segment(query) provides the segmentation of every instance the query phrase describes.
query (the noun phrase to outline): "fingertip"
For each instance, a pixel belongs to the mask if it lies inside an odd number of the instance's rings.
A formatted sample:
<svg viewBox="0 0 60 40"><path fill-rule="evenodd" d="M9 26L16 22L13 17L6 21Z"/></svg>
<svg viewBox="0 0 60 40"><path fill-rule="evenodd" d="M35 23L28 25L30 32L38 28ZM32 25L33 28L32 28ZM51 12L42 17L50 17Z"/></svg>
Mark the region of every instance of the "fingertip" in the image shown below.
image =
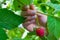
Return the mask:
<svg viewBox="0 0 60 40"><path fill-rule="evenodd" d="M30 7L31 10L35 10L35 8L34 4L31 4Z"/></svg>
<svg viewBox="0 0 60 40"><path fill-rule="evenodd" d="M22 8L22 11L26 11L30 8L29 7L28 5L24 5Z"/></svg>

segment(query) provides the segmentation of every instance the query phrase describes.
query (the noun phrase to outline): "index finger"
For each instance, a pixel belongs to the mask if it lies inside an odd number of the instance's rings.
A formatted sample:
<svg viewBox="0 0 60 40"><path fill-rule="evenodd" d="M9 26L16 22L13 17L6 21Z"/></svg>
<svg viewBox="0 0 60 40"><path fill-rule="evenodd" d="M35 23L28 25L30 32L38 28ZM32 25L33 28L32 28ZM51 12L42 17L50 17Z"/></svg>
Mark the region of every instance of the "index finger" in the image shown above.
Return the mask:
<svg viewBox="0 0 60 40"><path fill-rule="evenodd" d="M29 10L27 11L22 11L21 14L23 16L34 16L36 14L36 10Z"/></svg>

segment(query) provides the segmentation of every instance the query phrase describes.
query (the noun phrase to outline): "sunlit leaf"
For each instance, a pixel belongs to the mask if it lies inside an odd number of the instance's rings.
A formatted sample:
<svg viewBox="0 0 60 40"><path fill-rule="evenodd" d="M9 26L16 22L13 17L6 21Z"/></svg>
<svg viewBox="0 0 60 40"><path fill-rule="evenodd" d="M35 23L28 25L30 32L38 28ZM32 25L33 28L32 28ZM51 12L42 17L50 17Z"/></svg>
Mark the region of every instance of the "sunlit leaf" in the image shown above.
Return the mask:
<svg viewBox="0 0 60 40"><path fill-rule="evenodd" d="M52 17L53 16L48 16L48 24L47 24L49 31L48 29L49 33L50 33L54 35L57 39L60 37L60 18Z"/></svg>
<svg viewBox="0 0 60 40"><path fill-rule="evenodd" d="M14 8L15 10L19 10L23 7L21 6L28 5L29 5L33 3L33 0L14 0L13 3Z"/></svg>

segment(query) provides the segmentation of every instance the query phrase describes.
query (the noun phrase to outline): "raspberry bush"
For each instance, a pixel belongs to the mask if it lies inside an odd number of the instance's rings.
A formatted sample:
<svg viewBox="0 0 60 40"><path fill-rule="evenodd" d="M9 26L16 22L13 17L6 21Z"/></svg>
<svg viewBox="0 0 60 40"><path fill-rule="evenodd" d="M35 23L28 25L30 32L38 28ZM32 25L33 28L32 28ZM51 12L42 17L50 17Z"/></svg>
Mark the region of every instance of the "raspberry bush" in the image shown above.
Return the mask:
<svg viewBox="0 0 60 40"><path fill-rule="evenodd" d="M0 0L0 40L60 40L60 0Z"/></svg>

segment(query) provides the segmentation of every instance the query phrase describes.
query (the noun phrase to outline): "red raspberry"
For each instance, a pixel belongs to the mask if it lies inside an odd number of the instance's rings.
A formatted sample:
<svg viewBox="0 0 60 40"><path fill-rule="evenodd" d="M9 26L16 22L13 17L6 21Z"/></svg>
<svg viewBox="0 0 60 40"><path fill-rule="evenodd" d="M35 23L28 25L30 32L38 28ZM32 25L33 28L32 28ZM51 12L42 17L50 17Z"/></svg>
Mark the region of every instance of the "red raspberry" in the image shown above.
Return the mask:
<svg viewBox="0 0 60 40"><path fill-rule="evenodd" d="M45 33L45 28L43 27L38 28L36 30L36 34L41 37L43 37Z"/></svg>

